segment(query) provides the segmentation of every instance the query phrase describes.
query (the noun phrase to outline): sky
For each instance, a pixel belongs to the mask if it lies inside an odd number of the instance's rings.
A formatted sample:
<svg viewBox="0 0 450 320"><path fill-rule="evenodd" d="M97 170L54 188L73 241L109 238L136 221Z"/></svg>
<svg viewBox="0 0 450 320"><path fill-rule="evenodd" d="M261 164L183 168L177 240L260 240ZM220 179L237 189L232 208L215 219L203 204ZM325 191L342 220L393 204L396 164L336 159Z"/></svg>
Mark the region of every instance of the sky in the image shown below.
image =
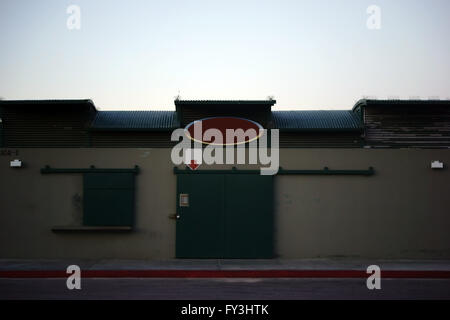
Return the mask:
<svg viewBox="0 0 450 320"><path fill-rule="evenodd" d="M382 99L391 98L450 99L450 0L336 0L286 1L245 0L209 1L187 0L182 1L122 0L0 0L0 98L9 99L92 99L99 110L174 110L173 100L178 95L183 99L266 99L271 95L278 101L272 110L309 109L350 109L359 98L368 97ZM72 4L80 9L79 29L68 27L68 19L73 27L74 11L66 12ZM380 15L366 11L372 5L378 6Z"/></svg>

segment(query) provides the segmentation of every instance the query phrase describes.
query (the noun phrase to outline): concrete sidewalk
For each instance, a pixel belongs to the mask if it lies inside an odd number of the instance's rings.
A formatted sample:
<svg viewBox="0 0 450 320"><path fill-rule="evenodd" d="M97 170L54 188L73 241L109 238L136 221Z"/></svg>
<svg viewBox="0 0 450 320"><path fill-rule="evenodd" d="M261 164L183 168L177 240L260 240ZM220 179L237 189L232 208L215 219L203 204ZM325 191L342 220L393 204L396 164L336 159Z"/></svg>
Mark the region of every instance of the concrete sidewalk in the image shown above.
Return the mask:
<svg viewBox="0 0 450 320"><path fill-rule="evenodd" d="M279 259L257 260L225 259L182 259L160 260L119 260L115 259L99 260L87 260L73 259L61 260L39 259L0 259L0 271L45 271L64 270L70 265L77 265L83 270L111 270L115 271L124 270L182 270L193 271L198 270L221 271L234 271L245 270L249 271L292 270L304 271L305 270L334 270L339 271L348 270L365 271L369 265L378 265L382 270L413 271L450 271L450 260L389 260L373 259L369 260L343 259Z"/></svg>
<svg viewBox="0 0 450 320"><path fill-rule="evenodd" d="M171 299L182 300L191 299L237 299L241 300L316 299L450 299L450 260L400 260L312 259L290 260L275 259L271 260L176 260L154 261L128 260L41 260L0 259L0 299ZM75 264L81 267L82 290L68 290L66 280L69 276L66 271L67 266ZM368 290L366 281L369 276L366 272L368 266L374 264L381 267L382 290Z"/></svg>

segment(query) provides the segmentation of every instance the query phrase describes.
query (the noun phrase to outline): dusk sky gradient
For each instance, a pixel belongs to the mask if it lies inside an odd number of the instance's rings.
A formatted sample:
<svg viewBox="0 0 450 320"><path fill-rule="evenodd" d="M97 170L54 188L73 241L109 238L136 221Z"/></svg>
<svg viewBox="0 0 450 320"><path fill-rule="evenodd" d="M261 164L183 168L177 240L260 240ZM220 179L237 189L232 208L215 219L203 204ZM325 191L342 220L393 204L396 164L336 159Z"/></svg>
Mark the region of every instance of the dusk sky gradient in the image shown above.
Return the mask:
<svg viewBox="0 0 450 320"><path fill-rule="evenodd" d="M6 99L64 99L91 98L99 110L174 110L173 98L179 93L183 99L265 99L272 95L278 101L273 110L304 109L350 109L356 101L364 96L383 98L396 97L406 99L410 97L450 99L450 0L389 0L233 1L177 1L45 0L0 0L0 96ZM74 4L81 8L81 30L68 30L66 8ZM366 25L369 14L365 11L372 4L381 8L381 30L369 30Z"/></svg>

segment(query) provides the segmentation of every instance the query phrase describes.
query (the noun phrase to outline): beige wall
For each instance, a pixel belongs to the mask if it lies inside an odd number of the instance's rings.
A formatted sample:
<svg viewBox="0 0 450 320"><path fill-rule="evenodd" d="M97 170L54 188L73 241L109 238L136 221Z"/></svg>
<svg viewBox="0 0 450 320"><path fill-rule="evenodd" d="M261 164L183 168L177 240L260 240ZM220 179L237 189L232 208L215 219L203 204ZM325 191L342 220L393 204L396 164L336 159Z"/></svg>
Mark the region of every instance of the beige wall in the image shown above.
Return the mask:
<svg viewBox="0 0 450 320"><path fill-rule="evenodd" d="M356 168L360 170L372 165L377 172L372 176L278 176L275 181L275 192L277 231L276 235L278 252L281 257L317 257L338 256L404 258L450 258L450 170L450 150L425 150L403 149L395 150L353 149L342 150L336 149L310 150L287 150L283 152L282 159L284 166L291 168L319 168L325 166L336 169ZM443 161L448 166L443 170L432 170L429 165L433 159Z"/></svg>
<svg viewBox="0 0 450 320"><path fill-rule="evenodd" d="M170 153L168 149L85 149L19 149L19 158L24 161L25 167L20 169L9 168L9 157L0 157L1 176L0 187L0 201L2 205L0 217L0 257L24 257L43 258L66 257L97 258L166 258L173 257L175 253L175 222L167 217L175 212L175 200L176 180L172 171L173 166L170 162ZM75 198L83 195L82 174L40 174L40 169L47 164L56 168L84 168L94 165L100 168L131 168L138 165L142 168L136 179L136 231L129 233L100 233L56 234L51 231L52 226L63 226L80 224L82 216L81 205Z"/></svg>
<svg viewBox="0 0 450 320"><path fill-rule="evenodd" d="M168 218L176 211L176 179L170 159L170 149L130 148L126 149L18 149L19 156L0 156L0 258L115 258L128 259L151 258L158 259L173 258L175 254L175 221ZM430 161L439 160L450 166L450 150L382 149L281 149L280 164L284 169L320 169L327 165L330 169L366 169L372 165L377 173L373 176L275 176L275 234L277 255L284 258L322 257L337 256L401 258L450 258L450 172L448 168L434 171L430 169ZM102 168L131 168L136 164L142 168L136 180L136 230L130 233L101 233L56 234L51 231L52 226L80 225L82 217L82 174L60 174L42 175L39 170L47 164L56 168L81 168L93 165ZM19 157L24 163L24 167L19 169L9 168L9 161Z"/></svg>

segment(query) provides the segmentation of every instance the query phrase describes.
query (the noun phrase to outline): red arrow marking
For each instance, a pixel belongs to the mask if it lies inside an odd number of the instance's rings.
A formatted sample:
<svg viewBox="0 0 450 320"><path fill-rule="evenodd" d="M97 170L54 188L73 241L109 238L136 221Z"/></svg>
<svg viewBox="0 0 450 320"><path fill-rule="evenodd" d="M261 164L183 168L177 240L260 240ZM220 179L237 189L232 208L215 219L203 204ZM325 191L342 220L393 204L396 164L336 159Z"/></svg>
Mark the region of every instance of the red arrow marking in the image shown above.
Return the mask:
<svg viewBox="0 0 450 320"><path fill-rule="evenodd" d="M197 164L196 160L190 160L192 161L188 164L186 165L192 170L196 170L199 166L199 164Z"/></svg>

